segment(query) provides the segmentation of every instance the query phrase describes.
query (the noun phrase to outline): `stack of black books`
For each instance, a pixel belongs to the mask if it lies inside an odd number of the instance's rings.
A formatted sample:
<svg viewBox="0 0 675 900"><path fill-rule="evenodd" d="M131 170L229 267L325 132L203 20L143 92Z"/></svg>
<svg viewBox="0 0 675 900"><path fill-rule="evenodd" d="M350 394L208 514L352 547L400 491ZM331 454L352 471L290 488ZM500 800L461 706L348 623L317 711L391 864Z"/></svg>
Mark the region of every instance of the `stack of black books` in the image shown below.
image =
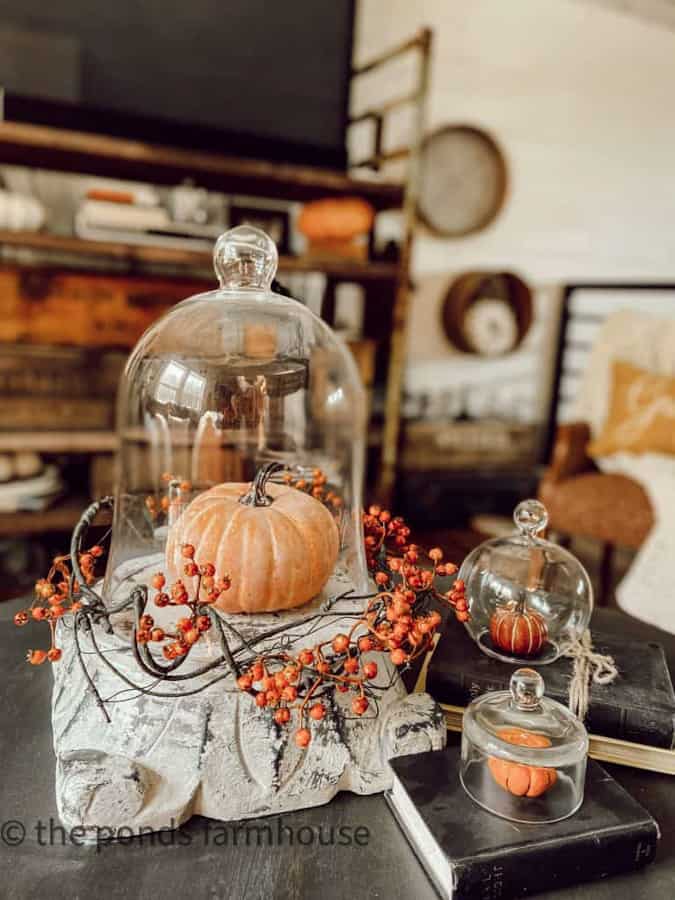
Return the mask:
<svg viewBox="0 0 675 900"><path fill-rule="evenodd" d="M675 696L663 648L657 643L636 641L613 635L593 632L594 649L613 658L620 674L612 684L591 684L589 711L584 723L590 735L590 755L595 759L673 774L675 769ZM452 624L439 642L427 668L425 688L444 709L449 730L461 730L462 711L475 697L487 692L508 689L510 677L516 667L492 658L482 653L465 629ZM545 681L547 696L567 706L569 685L572 673L572 660L561 658L539 669Z"/></svg>
<svg viewBox="0 0 675 900"><path fill-rule="evenodd" d="M599 764L589 760L583 805L576 814L560 822L543 825L514 824L483 810L465 792L459 780L459 747L450 747L445 750L402 757L391 761L394 776L393 787L385 796L402 829L441 896L461 900L503 900L632 871L649 863L654 857L659 834L657 823Z"/></svg>
<svg viewBox="0 0 675 900"><path fill-rule="evenodd" d="M533 825L511 823L482 809L465 793L459 778L460 748L452 747L445 750L400 758L390 762L395 776L386 800L442 897L458 900L505 900L631 871L653 860L660 831L656 822L596 761L588 761L583 805L576 814L558 823ZM599 759L675 774L675 696L663 649L658 644L593 633L595 650L613 657L620 675L612 685L592 685L586 726L590 734L590 755ZM484 655L463 628L451 626L439 643L417 688L426 689L444 708L449 729L461 730L463 709L480 694L507 689L515 667ZM572 669L572 660L562 658L540 669L546 684L546 695L566 705Z"/></svg>

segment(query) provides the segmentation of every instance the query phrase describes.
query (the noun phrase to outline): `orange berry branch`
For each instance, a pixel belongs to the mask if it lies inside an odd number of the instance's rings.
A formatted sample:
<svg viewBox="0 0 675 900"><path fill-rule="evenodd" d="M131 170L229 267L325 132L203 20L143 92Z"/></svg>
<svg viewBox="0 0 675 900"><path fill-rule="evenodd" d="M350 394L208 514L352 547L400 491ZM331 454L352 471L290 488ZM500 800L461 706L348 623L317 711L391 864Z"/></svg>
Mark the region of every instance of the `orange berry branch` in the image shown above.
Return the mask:
<svg viewBox="0 0 675 900"><path fill-rule="evenodd" d="M439 547L426 551L409 541L410 531L403 519L372 505L363 517L366 562L378 591L365 597L362 611L343 613L334 610L339 600L355 600L350 592L331 601L327 608L292 624L293 629L307 625L307 636L329 617L350 624L329 638L296 651L285 641L273 642L292 626L277 627L246 641L231 624L218 616L212 606L232 585L227 573L217 573L212 562L195 560L195 547L183 544L183 576L168 586L164 573L158 572L151 578L152 602L156 608L175 607L181 614L170 628L159 626L148 610L148 590L137 587L125 605L135 604L134 652L142 671L166 682L200 676L225 664L228 669L192 694L233 673L237 690L249 695L258 708L267 710L278 727L293 725L295 743L303 749L311 743L312 729L336 709L333 697L349 695L337 704L340 716L378 715L378 697L392 685L398 669L406 667L432 647L434 636L444 619L440 610L449 608L460 622L469 619L464 584L456 578L457 565L443 562L443 554ZM32 620L48 622L51 633L50 649L29 651L30 663L59 660L62 651L55 646L57 620L66 613L79 613L80 617L107 615L102 601L97 609L79 600L80 589L68 565L69 557L57 557L47 577L36 582L36 598L30 608L15 615L17 626ZM285 475L283 481L325 503L338 517L342 512L342 499L328 488L325 474L315 469L310 478ZM184 675L171 674L185 663L193 648L216 627L223 655ZM103 554L102 546L97 545L76 557L87 586L96 582L95 563ZM165 693L131 684L140 691L160 697L183 696L178 693ZM386 654L394 668L386 667L371 654ZM440 579L453 579L448 590L439 588ZM181 485L180 480L167 475L167 483ZM157 504L145 504L150 513L157 509ZM240 643L230 646L233 635Z"/></svg>
<svg viewBox="0 0 675 900"><path fill-rule="evenodd" d="M169 594L163 590L166 585L166 578L160 571L152 577L151 585L157 592L154 596L154 605L159 608L170 606L185 606L187 614L178 619L174 631L166 631L160 627L156 627L152 616L144 612L140 616L136 632L137 644L146 645L151 642L163 644L162 651L164 658L171 661L187 655L190 649L212 625L212 621L203 608L216 602L219 596L230 588L230 579L226 576L217 580L215 576L215 567L210 562L199 566L194 560L194 547L184 544L182 552L185 559L184 575L197 583L191 598L183 579L179 579L172 584Z"/></svg>
<svg viewBox="0 0 675 900"><path fill-rule="evenodd" d="M33 665L40 665L46 661L55 662L59 661L62 655L62 650L56 646L56 625L59 619L68 614L76 614L83 606L79 599L80 587L72 573L69 564L70 556L56 556L46 577L38 580L35 585L35 597L30 606L17 612L14 617L14 624L19 627L25 626L29 621L46 622L50 630L50 645L48 649L32 649L27 652L27 661ZM99 545L95 545L88 550L80 554L79 561L81 571L88 585L96 581L95 570L96 560L103 556L105 550Z"/></svg>

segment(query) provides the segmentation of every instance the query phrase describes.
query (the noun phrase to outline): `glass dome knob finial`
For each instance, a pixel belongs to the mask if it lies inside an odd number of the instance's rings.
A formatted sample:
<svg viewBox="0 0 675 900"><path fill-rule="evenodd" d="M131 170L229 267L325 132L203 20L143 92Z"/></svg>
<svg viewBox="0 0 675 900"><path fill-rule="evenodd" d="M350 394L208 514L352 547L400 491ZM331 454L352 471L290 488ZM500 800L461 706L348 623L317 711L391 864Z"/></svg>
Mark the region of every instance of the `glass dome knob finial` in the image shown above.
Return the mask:
<svg viewBox="0 0 675 900"><path fill-rule="evenodd" d="M544 694L544 681L542 677L536 670L529 668L519 668L512 675L510 681L510 690L513 702L519 709L534 709L538 707Z"/></svg>
<svg viewBox="0 0 675 900"><path fill-rule="evenodd" d="M265 291L269 290L277 269L278 255L274 242L262 231L251 226L241 225L226 232L219 237L215 245L213 254L214 266L221 288L228 290L249 289Z"/></svg>
<svg viewBox="0 0 675 900"><path fill-rule="evenodd" d="M548 514L544 505L538 501L533 499L520 502L514 511L513 518L516 526L520 532L525 534L530 537L534 537L546 528L548 521Z"/></svg>

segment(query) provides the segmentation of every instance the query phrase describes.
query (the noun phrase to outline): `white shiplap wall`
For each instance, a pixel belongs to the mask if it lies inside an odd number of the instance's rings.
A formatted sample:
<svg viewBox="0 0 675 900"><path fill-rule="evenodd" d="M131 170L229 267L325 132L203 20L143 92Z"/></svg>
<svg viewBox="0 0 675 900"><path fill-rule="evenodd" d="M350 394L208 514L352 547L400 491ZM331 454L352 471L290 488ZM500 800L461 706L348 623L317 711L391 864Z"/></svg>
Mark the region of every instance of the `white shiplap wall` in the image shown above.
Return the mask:
<svg viewBox="0 0 675 900"><path fill-rule="evenodd" d="M358 0L355 60L364 59L427 24L435 30L428 123L430 129L451 122L471 122L492 131L506 152L510 173L510 191L505 209L495 223L480 234L449 242L419 231L413 267L421 289L413 307L412 322L438 318L430 307L429 293L440 294L451 274L469 269L507 267L538 287L538 307L554 314L558 286L572 282L638 282L675 281L675 118L672 98L675 87L675 31L588 0ZM447 346L431 339L425 347L413 331L408 381L410 386L430 378L452 381L459 372ZM547 403L542 386L549 380L556 315L550 314L536 341L529 339L530 365L542 415ZM363 108L370 98L399 94L408 69L402 63L378 78L365 79L353 94L353 109ZM393 146L406 125L403 115L393 126L389 138ZM499 365L521 366L516 354Z"/></svg>

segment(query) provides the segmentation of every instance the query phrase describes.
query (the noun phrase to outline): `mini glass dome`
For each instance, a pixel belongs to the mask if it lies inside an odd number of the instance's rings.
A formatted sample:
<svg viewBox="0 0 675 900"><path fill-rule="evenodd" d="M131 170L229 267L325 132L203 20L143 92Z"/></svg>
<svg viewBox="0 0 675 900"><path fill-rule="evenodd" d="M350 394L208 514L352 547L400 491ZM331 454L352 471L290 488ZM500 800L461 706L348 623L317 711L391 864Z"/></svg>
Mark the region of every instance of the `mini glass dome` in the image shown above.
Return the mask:
<svg viewBox="0 0 675 900"><path fill-rule="evenodd" d="M484 653L510 663L546 664L557 659L565 644L581 637L588 626L593 608L593 592L588 574L579 561L565 549L538 536L547 526L548 515L544 506L536 500L525 500L517 506L513 517L517 530L514 534L484 542L467 556L460 569L459 578L464 581L470 617L465 626Z"/></svg>
<svg viewBox="0 0 675 900"><path fill-rule="evenodd" d="M588 736L582 723L564 706L544 696L544 681L538 672L529 668L520 668L511 676L510 690L485 694L473 701L466 709L463 720L460 778L464 788L474 801L494 814L516 822L529 823L554 822L572 815L582 803L588 750Z"/></svg>
<svg viewBox="0 0 675 900"><path fill-rule="evenodd" d="M148 584L159 569L174 577L182 575L181 546L192 543L200 563L210 562L232 581L226 612L268 612L322 599L335 588L335 578L361 592L367 589L361 518L364 442L366 414L365 394L350 350L329 326L299 302L271 291L278 260L275 244L262 232L242 225L220 236L213 253L220 288L182 301L148 329L130 355L120 387L118 406L119 455L112 538L104 589L107 604L125 599L134 585Z"/></svg>

